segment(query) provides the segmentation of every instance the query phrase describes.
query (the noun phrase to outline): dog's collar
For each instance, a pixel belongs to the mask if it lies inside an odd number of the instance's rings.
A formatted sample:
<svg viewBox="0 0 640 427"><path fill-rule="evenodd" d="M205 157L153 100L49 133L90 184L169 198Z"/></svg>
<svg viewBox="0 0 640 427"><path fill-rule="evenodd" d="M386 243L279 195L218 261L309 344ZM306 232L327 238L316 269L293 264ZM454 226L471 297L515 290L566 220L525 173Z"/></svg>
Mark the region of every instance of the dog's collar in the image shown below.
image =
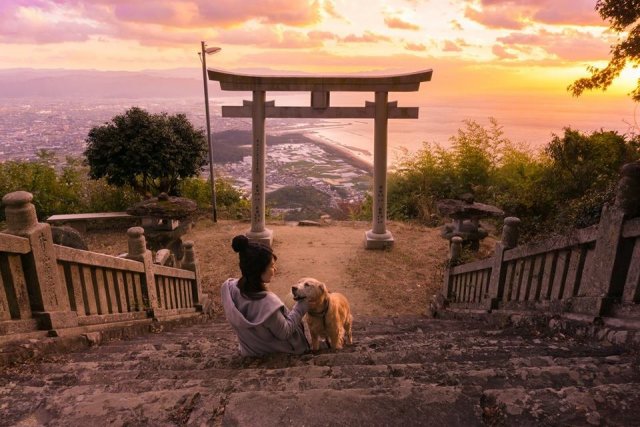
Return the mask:
<svg viewBox="0 0 640 427"><path fill-rule="evenodd" d="M328 311L330 302L329 298L326 298L325 301L322 311L318 312L313 312L315 311L308 310L308 314L314 317L323 317L323 320L326 315Z"/></svg>

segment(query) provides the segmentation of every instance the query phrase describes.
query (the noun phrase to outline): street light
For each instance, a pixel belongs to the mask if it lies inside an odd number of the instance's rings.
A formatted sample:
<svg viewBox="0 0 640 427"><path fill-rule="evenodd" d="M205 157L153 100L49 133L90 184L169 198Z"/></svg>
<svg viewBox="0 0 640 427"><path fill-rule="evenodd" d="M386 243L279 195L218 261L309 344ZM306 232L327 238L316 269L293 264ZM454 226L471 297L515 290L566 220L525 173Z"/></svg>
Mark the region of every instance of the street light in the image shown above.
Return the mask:
<svg viewBox="0 0 640 427"><path fill-rule="evenodd" d="M222 49L218 47L212 47L206 48L205 42L201 40L201 52L198 53L201 59L202 67L204 90L205 102L206 122L207 138L209 153L209 163L211 184L212 196L213 221L217 223L217 208L214 171L213 158L213 150L211 134L208 89L208 82L206 68L206 55L215 54Z"/></svg>

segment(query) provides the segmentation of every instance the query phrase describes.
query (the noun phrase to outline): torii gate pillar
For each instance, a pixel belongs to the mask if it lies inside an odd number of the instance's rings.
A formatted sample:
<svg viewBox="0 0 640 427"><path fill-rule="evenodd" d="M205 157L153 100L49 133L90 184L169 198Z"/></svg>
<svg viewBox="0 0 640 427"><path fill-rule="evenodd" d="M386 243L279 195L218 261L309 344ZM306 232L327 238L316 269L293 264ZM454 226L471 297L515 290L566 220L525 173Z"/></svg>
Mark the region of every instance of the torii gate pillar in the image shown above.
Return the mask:
<svg viewBox="0 0 640 427"><path fill-rule="evenodd" d="M252 148L252 185L251 208L251 230L245 234L252 241L262 243L271 247L273 232L265 227L266 177L266 164L265 111L265 100L266 95L265 91L253 91L253 100L251 104L252 114L252 133L253 137Z"/></svg>
<svg viewBox="0 0 640 427"><path fill-rule="evenodd" d="M383 249L392 246L394 241L392 234L386 229L387 209L387 152L388 120L388 92L375 92L374 142L374 160L373 183L372 229L365 233L365 248L370 249Z"/></svg>
<svg viewBox="0 0 640 427"><path fill-rule="evenodd" d="M386 228L387 204L387 139L389 119L417 119L418 107L398 107L396 102L388 103L388 93L418 91L421 82L431 80L432 69L406 74L387 76L259 76L237 74L208 69L209 79L219 81L222 90L241 91L252 91L253 101L244 101L242 106L222 106L222 116L252 118L253 140L251 216L251 229L246 234L250 240L271 245L273 232L265 227L266 154L265 118L303 118L330 119L343 118L374 119L375 132L374 139L373 211L372 229L365 233L365 248L370 249L382 249L392 246L394 241L392 234ZM330 107L330 95L331 91L356 92L375 92L375 103L366 102L364 107ZM311 92L311 105L307 107L275 106L275 102L265 102L266 91Z"/></svg>

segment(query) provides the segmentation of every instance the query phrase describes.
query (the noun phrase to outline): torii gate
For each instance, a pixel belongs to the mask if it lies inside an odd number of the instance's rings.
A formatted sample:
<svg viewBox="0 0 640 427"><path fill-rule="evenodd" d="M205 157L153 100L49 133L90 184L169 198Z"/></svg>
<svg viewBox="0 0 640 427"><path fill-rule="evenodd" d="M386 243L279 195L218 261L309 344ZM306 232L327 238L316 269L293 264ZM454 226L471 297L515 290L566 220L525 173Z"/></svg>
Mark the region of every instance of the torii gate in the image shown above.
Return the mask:
<svg viewBox="0 0 640 427"><path fill-rule="evenodd" d="M266 161L265 118L362 118L374 119L374 159L373 212L372 229L365 233L365 248L370 249L382 249L393 245L393 235L386 229L387 195L387 149L388 119L418 119L418 107L398 107L396 102L388 103L388 92L418 92L421 81L431 81L432 69L408 74L380 76L264 76L237 74L208 68L208 79L220 82L221 89L227 91L252 91L253 101L244 101L242 106L222 106L222 117L252 118L253 145L252 166L251 228L246 234L249 239L271 245L273 232L265 227L265 167ZM364 107L330 107L330 91L357 92L375 92L375 102L366 102ZM311 92L311 107L288 106L276 107L274 101L266 102L266 91Z"/></svg>

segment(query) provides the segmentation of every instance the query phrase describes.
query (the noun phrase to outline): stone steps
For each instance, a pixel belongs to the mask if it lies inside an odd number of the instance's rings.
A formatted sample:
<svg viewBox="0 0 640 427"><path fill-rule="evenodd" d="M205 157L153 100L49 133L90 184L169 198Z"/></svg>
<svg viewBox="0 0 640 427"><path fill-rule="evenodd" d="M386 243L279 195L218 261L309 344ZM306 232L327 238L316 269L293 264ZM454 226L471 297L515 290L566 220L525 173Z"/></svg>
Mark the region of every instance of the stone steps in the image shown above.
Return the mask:
<svg viewBox="0 0 640 427"><path fill-rule="evenodd" d="M516 388L486 389L483 393L483 408L490 408L486 412L491 413L497 420L501 419L512 425L530 426L547 425L598 425L627 426L638 425L638 404L640 404L640 390L637 381L633 383L605 384L589 387L582 387L570 386L558 388L541 388L527 389L523 387Z"/></svg>
<svg viewBox="0 0 640 427"><path fill-rule="evenodd" d="M467 426L480 425L478 414L480 404L461 389L454 387L441 387L432 385L401 387L384 390L384 394L378 390L367 388L344 390L328 390L316 389L297 393L256 391L235 393L229 397L224 414L223 425L257 426L301 425L308 426L387 426L393 425L414 426Z"/></svg>
<svg viewBox="0 0 640 427"><path fill-rule="evenodd" d="M234 334L225 322L211 322L123 341L106 342L95 348L5 370L0 376L0 408L10 414L0 419L0 425L85 425L98 417L101 423L119 425L349 425L564 425L595 425L596 421L613 425L633 425L640 413L640 360L630 349L588 341L581 341L548 331L529 331L512 328L488 329L481 323L433 320L415 316L403 318L362 318L354 329L354 344L339 352L328 350L298 356L276 355L260 359L239 357Z"/></svg>

